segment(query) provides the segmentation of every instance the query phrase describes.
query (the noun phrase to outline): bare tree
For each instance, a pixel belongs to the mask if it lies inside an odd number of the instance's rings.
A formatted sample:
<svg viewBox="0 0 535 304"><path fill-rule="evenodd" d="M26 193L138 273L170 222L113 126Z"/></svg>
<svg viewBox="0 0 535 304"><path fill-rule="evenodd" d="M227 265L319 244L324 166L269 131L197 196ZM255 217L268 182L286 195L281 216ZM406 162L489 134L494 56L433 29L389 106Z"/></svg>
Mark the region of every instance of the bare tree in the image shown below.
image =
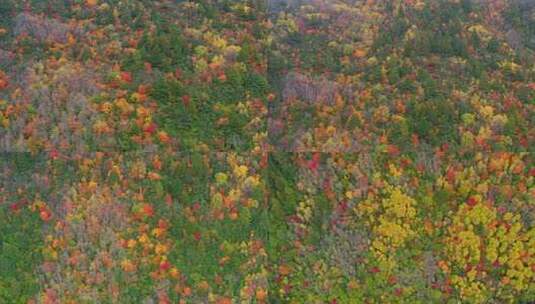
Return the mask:
<svg viewBox="0 0 535 304"><path fill-rule="evenodd" d="M66 24L54 19L44 17L28 13L21 13L14 18L14 32L15 36L26 34L33 37L40 42L45 42L49 41L61 43L67 42L69 32L77 37L82 33L82 29L77 27Z"/></svg>

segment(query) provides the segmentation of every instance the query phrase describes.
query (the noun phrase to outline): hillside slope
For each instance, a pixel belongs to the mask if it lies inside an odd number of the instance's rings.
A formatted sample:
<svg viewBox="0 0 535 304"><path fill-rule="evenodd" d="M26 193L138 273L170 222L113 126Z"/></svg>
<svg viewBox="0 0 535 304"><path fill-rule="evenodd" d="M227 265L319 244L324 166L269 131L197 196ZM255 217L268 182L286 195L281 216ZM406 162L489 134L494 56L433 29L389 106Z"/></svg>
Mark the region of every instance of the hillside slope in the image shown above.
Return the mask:
<svg viewBox="0 0 535 304"><path fill-rule="evenodd" d="M0 303L531 303L535 301L535 4L525 0L193 0L5 0L0 2Z"/></svg>

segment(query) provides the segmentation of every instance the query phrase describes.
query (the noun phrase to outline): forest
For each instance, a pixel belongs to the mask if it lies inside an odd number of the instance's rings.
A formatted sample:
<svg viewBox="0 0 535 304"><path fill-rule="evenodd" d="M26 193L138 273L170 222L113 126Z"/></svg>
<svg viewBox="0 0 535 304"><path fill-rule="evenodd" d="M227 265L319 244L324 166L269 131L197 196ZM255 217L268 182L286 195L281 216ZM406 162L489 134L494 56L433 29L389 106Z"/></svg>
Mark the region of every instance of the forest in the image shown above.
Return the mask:
<svg viewBox="0 0 535 304"><path fill-rule="evenodd" d="M237 304L508 303L535 304L535 0L0 0L0 304L138 304Z"/></svg>

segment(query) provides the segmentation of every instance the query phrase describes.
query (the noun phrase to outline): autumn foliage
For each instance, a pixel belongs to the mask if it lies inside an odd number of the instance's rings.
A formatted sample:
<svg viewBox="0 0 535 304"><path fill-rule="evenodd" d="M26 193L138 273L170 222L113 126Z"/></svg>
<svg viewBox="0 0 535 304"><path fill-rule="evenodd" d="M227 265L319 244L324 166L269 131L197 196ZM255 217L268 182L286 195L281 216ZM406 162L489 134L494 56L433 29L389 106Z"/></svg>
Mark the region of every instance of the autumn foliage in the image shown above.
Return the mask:
<svg viewBox="0 0 535 304"><path fill-rule="evenodd" d="M434 1L251 0L149 1L144 0L22 1L4 0L0 4L0 303L259 303L531 303L535 301L534 119L535 93L534 5L527 1L438 0Z"/></svg>

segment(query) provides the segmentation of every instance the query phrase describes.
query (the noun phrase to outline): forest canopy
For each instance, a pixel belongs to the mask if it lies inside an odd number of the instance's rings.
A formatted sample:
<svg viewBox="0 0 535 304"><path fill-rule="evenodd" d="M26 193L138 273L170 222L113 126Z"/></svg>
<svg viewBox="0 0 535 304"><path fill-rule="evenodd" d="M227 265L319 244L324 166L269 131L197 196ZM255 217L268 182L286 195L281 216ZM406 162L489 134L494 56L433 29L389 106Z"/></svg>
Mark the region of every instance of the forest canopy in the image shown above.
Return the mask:
<svg viewBox="0 0 535 304"><path fill-rule="evenodd" d="M0 5L0 303L54 304L65 303L202 303L217 304L274 303L339 304L376 303L535 303L535 1L526 0L17 0L1 0Z"/></svg>

